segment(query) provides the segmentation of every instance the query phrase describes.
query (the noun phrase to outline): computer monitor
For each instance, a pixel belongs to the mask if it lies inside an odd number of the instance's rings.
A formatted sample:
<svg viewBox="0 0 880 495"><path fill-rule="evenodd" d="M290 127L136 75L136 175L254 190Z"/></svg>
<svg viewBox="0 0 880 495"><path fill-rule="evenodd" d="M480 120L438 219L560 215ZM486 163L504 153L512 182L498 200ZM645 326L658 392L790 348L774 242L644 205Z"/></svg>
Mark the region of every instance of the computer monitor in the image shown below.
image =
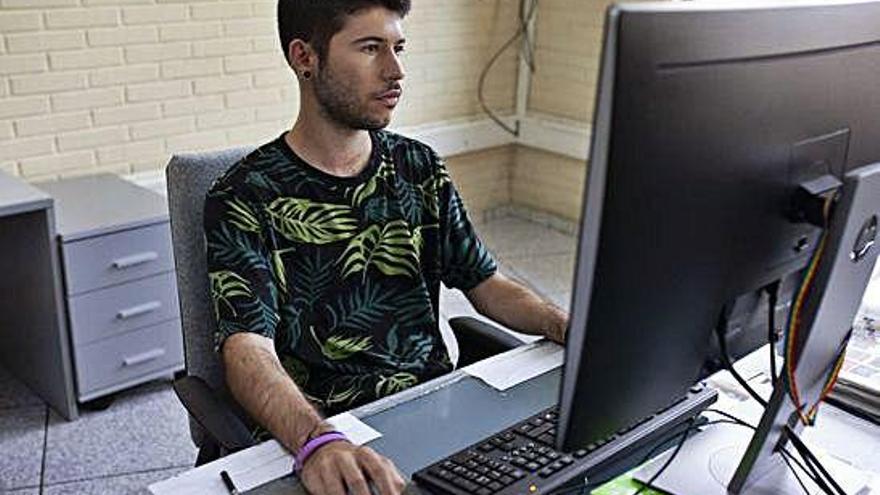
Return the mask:
<svg viewBox="0 0 880 495"><path fill-rule="evenodd" d="M880 2L821 2L811 4L674 2L616 5L608 11L575 273L571 318L560 397L559 446L568 451L605 437L683 397L699 376L710 350L712 331L731 311L732 303L777 281L799 280L817 245L822 228L797 220L793 199L800 184L828 175L842 181L848 172L880 160Z"/></svg>

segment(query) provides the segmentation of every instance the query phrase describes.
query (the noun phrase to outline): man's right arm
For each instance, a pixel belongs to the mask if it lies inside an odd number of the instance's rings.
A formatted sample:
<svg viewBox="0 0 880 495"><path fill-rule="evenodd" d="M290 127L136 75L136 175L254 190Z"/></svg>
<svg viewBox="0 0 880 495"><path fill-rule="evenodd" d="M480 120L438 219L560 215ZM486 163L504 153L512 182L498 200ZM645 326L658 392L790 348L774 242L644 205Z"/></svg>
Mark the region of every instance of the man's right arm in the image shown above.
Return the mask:
<svg viewBox="0 0 880 495"><path fill-rule="evenodd" d="M222 348L222 355L225 368L227 385L234 398L251 416L255 421L269 430L275 438L292 451L297 451L310 437L333 428L326 425L283 368L275 352L272 340L254 333L237 333L228 337Z"/></svg>
<svg viewBox="0 0 880 495"><path fill-rule="evenodd" d="M295 452L312 437L333 429L315 410L283 368L277 356L271 339L253 333L237 333L228 337L221 348L225 368L227 385L236 401L260 424L264 426L290 451ZM396 495L402 493L405 483L392 463L369 448L355 446L346 442L333 442L322 447L309 458L300 474L301 480L310 493L333 495L370 495L366 479L370 479L382 495Z"/></svg>

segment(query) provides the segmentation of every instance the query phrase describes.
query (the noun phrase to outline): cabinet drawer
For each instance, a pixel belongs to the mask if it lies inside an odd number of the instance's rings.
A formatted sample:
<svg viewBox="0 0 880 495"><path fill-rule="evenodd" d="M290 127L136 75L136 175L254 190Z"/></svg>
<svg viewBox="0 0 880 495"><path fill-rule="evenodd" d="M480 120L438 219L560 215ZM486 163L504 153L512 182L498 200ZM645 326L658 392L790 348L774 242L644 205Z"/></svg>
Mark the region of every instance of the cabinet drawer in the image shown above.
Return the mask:
<svg viewBox="0 0 880 495"><path fill-rule="evenodd" d="M86 396L90 392L124 382L133 385L137 378L148 375L152 372L174 366L183 367L183 350L179 320L174 320L144 328L75 348L76 371L79 396Z"/></svg>
<svg viewBox="0 0 880 495"><path fill-rule="evenodd" d="M167 222L149 226L62 244L67 295L72 295L172 270L173 261L169 226Z"/></svg>
<svg viewBox="0 0 880 495"><path fill-rule="evenodd" d="M70 297L68 303L72 338L74 346L83 345L90 342L179 317L178 303L174 271L136 281Z"/></svg>

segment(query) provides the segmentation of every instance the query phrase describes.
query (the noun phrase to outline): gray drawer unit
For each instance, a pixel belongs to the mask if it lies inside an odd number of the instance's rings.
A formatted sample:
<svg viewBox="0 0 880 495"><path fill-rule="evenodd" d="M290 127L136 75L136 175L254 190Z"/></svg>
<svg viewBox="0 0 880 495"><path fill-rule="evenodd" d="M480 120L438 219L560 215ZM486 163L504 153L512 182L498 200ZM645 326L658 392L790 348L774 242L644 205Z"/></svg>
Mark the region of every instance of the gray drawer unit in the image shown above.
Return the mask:
<svg viewBox="0 0 880 495"><path fill-rule="evenodd" d="M179 310L176 291L176 282L174 272L167 272L162 274L68 298L69 316L71 326L79 330L72 335L74 346L81 345L143 327L179 318Z"/></svg>
<svg viewBox="0 0 880 495"><path fill-rule="evenodd" d="M183 347L166 199L156 193L139 187L113 175L107 174L38 184L55 199L57 227L66 297L65 305L74 365L78 401L88 401L164 375L170 375L184 368Z"/></svg>
<svg viewBox="0 0 880 495"><path fill-rule="evenodd" d="M173 320L149 327L139 329L82 346L75 346L74 358L77 363L88 363L88 366L76 366L76 374L79 393L81 400L89 400L165 374L170 374L179 369L179 364L183 362L183 350L180 344L181 329L179 320Z"/></svg>
<svg viewBox="0 0 880 495"><path fill-rule="evenodd" d="M65 268L66 288L68 296L134 280L174 269L173 264L170 231L168 222L157 224L77 241L64 243L62 249Z"/></svg>

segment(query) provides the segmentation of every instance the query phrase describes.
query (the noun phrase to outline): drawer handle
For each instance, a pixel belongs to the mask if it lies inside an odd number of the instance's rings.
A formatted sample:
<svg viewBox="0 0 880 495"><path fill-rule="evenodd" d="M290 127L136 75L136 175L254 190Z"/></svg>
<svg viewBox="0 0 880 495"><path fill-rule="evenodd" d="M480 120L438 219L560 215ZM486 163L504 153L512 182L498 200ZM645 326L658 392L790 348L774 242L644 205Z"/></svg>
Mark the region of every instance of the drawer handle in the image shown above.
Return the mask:
<svg viewBox="0 0 880 495"><path fill-rule="evenodd" d="M123 358L123 366L133 366L157 359L165 354L165 348L158 348L143 353L128 357Z"/></svg>
<svg viewBox="0 0 880 495"><path fill-rule="evenodd" d="M117 269L125 269L145 263L157 260L158 258L158 253L154 252L145 252L112 260L112 266Z"/></svg>
<svg viewBox="0 0 880 495"><path fill-rule="evenodd" d="M123 320L149 313L158 309L163 305L158 301L153 301L136 306L120 310L116 315L117 319Z"/></svg>

